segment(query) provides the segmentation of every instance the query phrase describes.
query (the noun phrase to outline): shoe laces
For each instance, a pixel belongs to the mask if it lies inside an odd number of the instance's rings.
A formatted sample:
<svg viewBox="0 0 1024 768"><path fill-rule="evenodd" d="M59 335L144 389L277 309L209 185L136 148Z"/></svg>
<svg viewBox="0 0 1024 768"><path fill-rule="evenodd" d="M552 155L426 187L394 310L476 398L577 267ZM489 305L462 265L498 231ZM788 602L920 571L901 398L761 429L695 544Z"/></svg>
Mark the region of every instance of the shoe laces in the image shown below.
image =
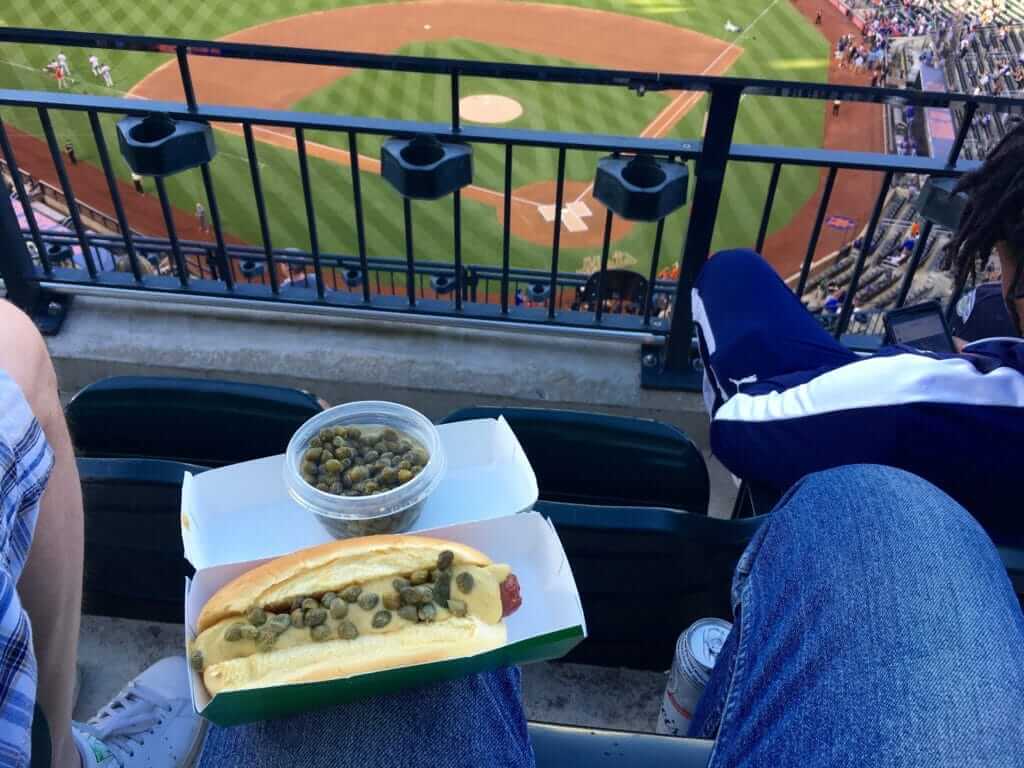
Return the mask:
<svg viewBox="0 0 1024 768"><path fill-rule="evenodd" d="M90 720L78 727L103 743L123 765L127 758L134 757L135 747L143 745L145 736L153 734L155 727L163 723L164 719L174 711L172 701L151 688L133 681Z"/></svg>

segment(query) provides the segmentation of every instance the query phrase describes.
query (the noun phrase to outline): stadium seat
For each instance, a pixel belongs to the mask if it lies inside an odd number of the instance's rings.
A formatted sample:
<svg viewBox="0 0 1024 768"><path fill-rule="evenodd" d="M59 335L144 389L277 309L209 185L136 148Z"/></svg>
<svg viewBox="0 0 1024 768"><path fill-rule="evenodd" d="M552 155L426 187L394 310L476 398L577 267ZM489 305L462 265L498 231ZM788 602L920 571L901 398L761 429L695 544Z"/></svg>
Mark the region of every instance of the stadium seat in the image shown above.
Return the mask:
<svg viewBox="0 0 1024 768"><path fill-rule="evenodd" d="M571 662L637 669L664 670L670 666L677 637L691 622L707 616L731 620L730 588L735 565L750 539L767 518L727 520L665 508L608 506L557 503L541 500L533 508L551 520L562 542L578 588L587 622L588 637L563 660ZM637 591L637 583L658 584L657 589ZM623 604L629 605L629 621L623 621Z"/></svg>
<svg viewBox="0 0 1024 768"><path fill-rule="evenodd" d="M301 390L225 381L184 378L123 376L105 379L83 388L68 404L66 414L78 455L84 457L134 457L163 459L213 467L282 453L295 430L304 422L321 411L322 407L314 395Z"/></svg>
<svg viewBox="0 0 1024 768"><path fill-rule="evenodd" d="M184 578L193 572L183 555L180 515L181 485L185 472L200 473L205 468L174 462L150 459L111 459L79 458L78 466L84 500L85 562L83 581L83 613L177 623L183 622L183 596Z"/></svg>
<svg viewBox="0 0 1024 768"><path fill-rule="evenodd" d="M541 500L592 505L669 507L703 515L707 513L709 490L708 474L702 454L685 434L674 427L654 421L575 411L523 408L475 407L457 411L447 416L442 423L504 416L522 445L537 475Z"/></svg>
<svg viewBox="0 0 1024 768"><path fill-rule="evenodd" d="M577 298L572 307L575 310L594 310L598 302L598 284L601 283L601 300L612 305L611 310L638 313L643 311L648 289L646 278L634 271L622 269L609 269L605 271L603 282L599 272L590 275L585 285L580 288Z"/></svg>

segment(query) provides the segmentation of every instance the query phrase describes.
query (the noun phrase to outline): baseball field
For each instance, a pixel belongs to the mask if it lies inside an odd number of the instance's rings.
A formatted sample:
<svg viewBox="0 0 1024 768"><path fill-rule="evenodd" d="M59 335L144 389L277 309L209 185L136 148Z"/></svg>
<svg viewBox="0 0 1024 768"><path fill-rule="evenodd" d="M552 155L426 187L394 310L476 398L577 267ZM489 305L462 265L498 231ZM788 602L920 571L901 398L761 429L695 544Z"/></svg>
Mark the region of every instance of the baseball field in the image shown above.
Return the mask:
<svg viewBox="0 0 1024 768"><path fill-rule="evenodd" d="M337 0L112 0L106 5L84 0L39 0L0 7L0 24L231 40L426 56L824 81L851 77L830 70L829 41L846 22L825 3L825 25L812 23L820 4L806 0L560 0L556 2L512 2L508 0L413 0L367 4ZM446 78L385 71L356 71L191 57L199 101L443 122L449 117L449 84ZM656 137L695 138L703 133L706 99L698 94L667 92L639 96L627 90L464 78L461 88L465 119L523 128ZM869 106L850 105L842 126L828 125L823 102L746 97L742 103L735 142L872 150L882 127ZM557 155L552 151L516 148L513 168L512 265L547 269L549 265ZM326 251L357 252L347 137L309 131L310 164L321 245ZM269 127L254 132L274 247L309 247L293 133ZM113 89L91 74L86 50L66 50L72 78L70 92L181 100L182 94L171 56L130 52L97 52L112 71ZM498 264L501 254L504 150L478 145L474 150L474 182L463 201L463 255L468 263ZM592 263L600 247L603 209L590 195L597 155L573 151L567 155L565 200L573 214L563 226L561 268L574 271ZM260 245L261 237L244 143L238 132L217 131L219 154L212 168L225 231L235 240ZM786 167L774 203L767 250L782 273L803 255L794 247L813 210L822 175L816 169ZM751 246L756 236L771 168L760 164L732 164L727 176L714 247ZM403 231L396 193L375 173L380 141L368 136L359 140L369 256L396 257L403 253ZM37 46L0 45L0 87L53 90L57 83L43 68L59 52ZM417 258L450 262L452 251L452 205L443 201L414 203ZM22 160L23 169L47 179L54 172L34 136L42 135L36 111L2 108L0 114L15 134L15 148L43 168ZM168 186L183 236L203 239L192 214L197 201L205 202L198 170L170 178ZM59 142L73 141L79 161L71 176L76 183L99 160L84 117L54 113ZM624 262L646 272L653 241L654 226L620 222L613 231L615 248ZM684 212L668 220L660 265L678 257L688 218ZM113 117L102 122L119 177L129 179L129 169L117 155ZM79 197L96 208L110 209L109 199L99 185ZM141 231L163 234L159 219L131 223Z"/></svg>

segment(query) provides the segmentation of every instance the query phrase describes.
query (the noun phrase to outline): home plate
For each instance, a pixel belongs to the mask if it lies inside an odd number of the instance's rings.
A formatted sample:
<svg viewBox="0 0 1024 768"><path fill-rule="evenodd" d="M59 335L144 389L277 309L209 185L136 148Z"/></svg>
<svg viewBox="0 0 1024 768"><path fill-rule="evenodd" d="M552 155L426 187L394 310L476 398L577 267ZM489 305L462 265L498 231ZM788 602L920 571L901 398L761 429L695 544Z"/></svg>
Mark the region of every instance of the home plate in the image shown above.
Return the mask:
<svg viewBox="0 0 1024 768"><path fill-rule="evenodd" d="M571 233L587 231L587 226L577 214L567 208L563 208L562 211L561 221Z"/></svg>
<svg viewBox="0 0 1024 768"><path fill-rule="evenodd" d="M575 201L570 203L566 206L567 210L571 212L578 217L585 218L592 216L592 213L588 206L582 201Z"/></svg>
<svg viewBox="0 0 1024 768"><path fill-rule="evenodd" d="M426 30L429 30L433 27L429 24L425 24L423 28Z"/></svg>

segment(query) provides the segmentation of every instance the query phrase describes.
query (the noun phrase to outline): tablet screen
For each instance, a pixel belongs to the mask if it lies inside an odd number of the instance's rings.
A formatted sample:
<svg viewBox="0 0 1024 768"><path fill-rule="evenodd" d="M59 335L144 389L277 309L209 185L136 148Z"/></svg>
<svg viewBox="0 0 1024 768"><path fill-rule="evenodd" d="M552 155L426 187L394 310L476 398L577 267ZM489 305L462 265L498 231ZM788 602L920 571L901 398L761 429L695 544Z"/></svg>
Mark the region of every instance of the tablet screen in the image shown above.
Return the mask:
<svg viewBox="0 0 1024 768"><path fill-rule="evenodd" d="M939 310L925 314L917 314L891 318L891 328L893 340L896 344L902 344L929 351L938 352L950 352L954 351Z"/></svg>

